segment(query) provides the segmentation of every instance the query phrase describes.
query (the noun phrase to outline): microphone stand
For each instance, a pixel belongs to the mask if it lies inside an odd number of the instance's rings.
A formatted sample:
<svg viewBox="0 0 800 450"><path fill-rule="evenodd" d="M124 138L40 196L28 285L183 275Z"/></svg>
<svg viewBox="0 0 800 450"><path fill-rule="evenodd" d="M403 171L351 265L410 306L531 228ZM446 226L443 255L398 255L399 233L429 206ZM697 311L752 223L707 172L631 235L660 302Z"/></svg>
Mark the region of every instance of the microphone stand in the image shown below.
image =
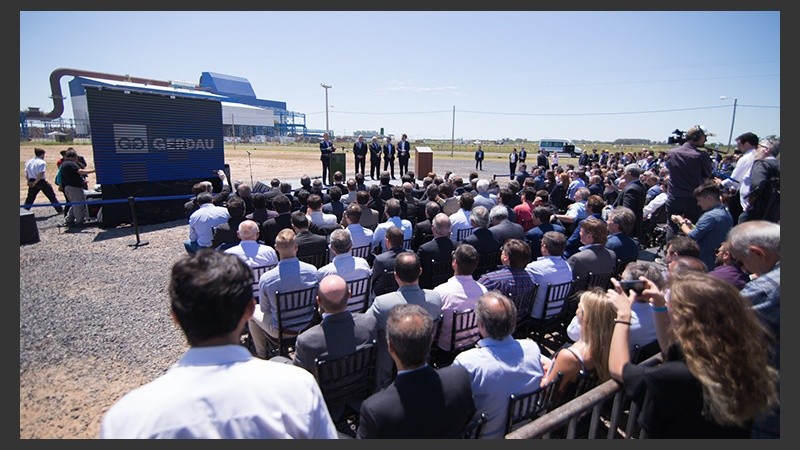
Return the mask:
<svg viewBox="0 0 800 450"><path fill-rule="evenodd" d="M252 167L251 160L251 152L250 152L246 150L246 152L248 155L248 163L250 172L251 180L251 187L252 187L254 182L253 181Z"/></svg>

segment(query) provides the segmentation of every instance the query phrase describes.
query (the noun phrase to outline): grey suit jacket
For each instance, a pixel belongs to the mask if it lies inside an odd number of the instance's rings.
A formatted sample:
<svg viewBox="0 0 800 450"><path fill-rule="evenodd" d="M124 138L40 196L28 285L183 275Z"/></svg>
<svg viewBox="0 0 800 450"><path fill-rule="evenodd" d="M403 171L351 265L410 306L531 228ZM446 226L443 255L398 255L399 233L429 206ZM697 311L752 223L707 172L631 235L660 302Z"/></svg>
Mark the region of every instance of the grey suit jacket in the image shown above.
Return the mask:
<svg viewBox="0 0 800 450"><path fill-rule="evenodd" d="M353 353L365 344L372 342L377 336L376 319L370 315L346 311L324 317L321 323L301 333L297 338L294 365L304 368L313 374L315 365L315 359L333 359ZM328 404L329 413L335 422L344 411L345 403ZM353 411L359 411L360 404L348 404Z"/></svg>
<svg viewBox="0 0 800 450"><path fill-rule="evenodd" d="M593 245L587 249L578 252L568 258L567 262L572 269L573 279L580 277L585 278L590 271L596 274L605 273L613 273L616 266L616 255L614 251L606 248L602 243L598 245Z"/></svg>
<svg viewBox="0 0 800 450"><path fill-rule="evenodd" d="M397 291L377 296L372 304L365 314L370 314L375 317L378 331L378 351L377 355L375 392L389 385L393 379L394 363L389 354L385 331L389 313L392 307L401 304L415 304L422 307L437 321L441 313L442 301L440 293L427 289L421 289L418 285L413 286L400 286Z"/></svg>

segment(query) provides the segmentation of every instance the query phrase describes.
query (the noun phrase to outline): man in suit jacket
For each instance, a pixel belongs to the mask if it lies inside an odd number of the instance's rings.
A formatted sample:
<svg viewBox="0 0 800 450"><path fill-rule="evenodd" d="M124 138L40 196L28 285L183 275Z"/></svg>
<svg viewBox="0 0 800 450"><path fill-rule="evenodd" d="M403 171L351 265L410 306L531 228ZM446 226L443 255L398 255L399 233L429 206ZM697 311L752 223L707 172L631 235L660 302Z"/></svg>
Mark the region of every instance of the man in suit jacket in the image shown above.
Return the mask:
<svg viewBox="0 0 800 450"><path fill-rule="evenodd" d="M422 273L420 283L422 287L429 289L434 288L433 282L432 263L442 261L451 261L455 246L450 237L450 231L451 225L449 217L443 213L439 213L434 218L432 224L432 231L434 239L420 246L417 255L421 261Z"/></svg>
<svg viewBox="0 0 800 450"><path fill-rule="evenodd" d="M296 257L305 256L327 251L327 237L310 232L309 229L310 222L307 215L300 211L296 211L291 214L292 226L296 234L295 240L297 247Z"/></svg>
<svg viewBox="0 0 800 450"><path fill-rule="evenodd" d="M330 156L335 150L335 148L330 140L330 135L326 132L323 136L323 139L320 143L320 159L322 163L322 177L323 183L329 183L328 174L330 166Z"/></svg>
<svg viewBox="0 0 800 450"><path fill-rule="evenodd" d="M616 254L605 247L607 240L607 225L601 220L593 217L589 217L582 221L580 225L580 230L581 241L584 245L579 252L569 257L566 261L572 270L573 280L578 278L585 280L589 272L597 274L613 273L616 267Z"/></svg>
<svg viewBox="0 0 800 450"><path fill-rule="evenodd" d="M426 363L433 337L434 323L427 311L418 305L406 304L394 307L388 317L387 324L388 350L398 370L397 378L387 388L372 395L362 402L356 438L458 438L461 431L470 420L475 412L469 373L462 366L449 366L437 371Z"/></svg>
<svg viewBox="0 0 800 450"><path fill-rule="evenodd" d="M265 244L275 247L275 238L282 229L292 228L291 221L291 203L289 199L286 195L280 194L273 199L273 207L278 215L277 217L268 219L261 224L261 231L260 235Z"/></svg>
<svg viewBox="0 0 800 450"><path fill-rule="evenodd" d="M366 261L371 262L372 270L372 278L370 282L370 290L375 296L385 294L383 285L385 281L382 278L385 271L389 270L393 271L395 259L403 251L403 244L404 236L402 230L397 227L393 226L386 230L384 241L384 245L388 250L382 252L376 256L371 251Z"/></svg>
<svg viewBox="0 0 800 450"><path fill-rule="evenodd" d="M624 206L632 210L636 218L633 228L630 235L640 237L643 221L643 210L645 203L647 189L639 179L642 171L641 167L637 163L632 163L625 166L623 175L620 178L620 185L622 189L613 206Z"/></svg>
<svg viewBox="0 0 800 450"><path fill-rule="evenodd" d="M381 145L378 140L377 136L374 136L369 146L370 160L370 164L371 168L370 173L371 178L373 181L377 179L380 173L380 163L382 155L382 149Z"/></svg>
<svg viewBox="0 0 800 450"><path fill-rule="evenodd" d="M490 210L489 219L492 225L488 228L495 237L498 243L501 245L508 239L519 239L524 240L525 232L523 228L520 224L511 222L509 220L509 212L505 205L500 204L494 207Z"/></svg>
<svg viewBox="0 0 800 450"><path fill-rule="evenodd" d="M637 260L639 252L638 245L629 235L633 227L635 219L635 215L630 209L623 206L620 206L613 209L608 216L607 227L609 234L606 244L607 248L615 252L616 257L618 261L630 261Z"/></svg>
<svg viewBox="0 0 800 450"><path fill-rule="evenodd" d="M484 159L484 152L482 149L481 145L478 145L474 158L476 162L475 165L475 169L483 171L482 167L482 163Z"/></svg>
<svg viewBox="0 0 800 450"><path fill-rule="evenodd" d="M386 171L390 169L391 179L395 179L394 172L394 162L396 154L396 149L395 145L391 143L391 137L386 136L385 140L385 144L383 146L383 155L384 165L383 170Z"/></svg>
<svg viewBox="0 0 800 450"><path fill-rule="evenodd" d="M301 333L297 338L293 364L304 368L310 372L315 373L316 358L330 360L351 354L363 346L377 339L377 330L374 316L348 311L347 304L350 294L345 280L337 274L328 275L320 281L316 299L319 310L322 315L322 322ZM345 403L327 405L332 418L337 422L345 411ZM357 412L361 404L346 404L353 412Z"/></svg>
<svg viewBox="0 0 800 450"><path fill-rule="evenodd" d="M411 250L415 252L419 250L420 246L428 242L433 239L432 224L432 219L442 210L436 201L428 201L425 207L425 212L426 220L421 221L416 223L412 235Z"/></svg>
<svg viewBox="0 0 800 450"><path fill-rule="evenodd" d="M375 378L375 392L389 385L392 381L394 364L388 352L386 336L386 329L390 311L395 306L401 304L412 304L422 306L432 319L437 320L441 313L442 300L440 295L432 290L420 288L418 283L421 270L419 259L413 252L402 252L395 257L394 270L394 277L399 287L396 292L387 293L376 297L366 314L371 314L376 318L378 331L378 349Z"/></svg>
<svg viewBox="0 0 800 450"><path fill-rule="evenodd" d="M402 177L408 170L408 165L410 157L410 144L407 140L407 136L404 132L401 137L401 139L397 146L397 154L399 165L399 175Z"/></svg>
<svg viewBox="0 0 800 450"><path fill-rule="evenodd" d="M353 151L355 163L355 173L360 173L364 174L365 170L366 156L368 151L367 149L367 145L364 141L363 135L359 135L356 141L353 146Z"/></svg>
<svg viewBox="0 0 800 450"><path fill-rule="evenodd" d="M470 216L470 224L473 229L472 234L463 239L462 242L473 246L480 255L496 252L500 250L500 244L494 234L488 229L489 221L489 210L482 206L476 206L472 208Z"/></svg>

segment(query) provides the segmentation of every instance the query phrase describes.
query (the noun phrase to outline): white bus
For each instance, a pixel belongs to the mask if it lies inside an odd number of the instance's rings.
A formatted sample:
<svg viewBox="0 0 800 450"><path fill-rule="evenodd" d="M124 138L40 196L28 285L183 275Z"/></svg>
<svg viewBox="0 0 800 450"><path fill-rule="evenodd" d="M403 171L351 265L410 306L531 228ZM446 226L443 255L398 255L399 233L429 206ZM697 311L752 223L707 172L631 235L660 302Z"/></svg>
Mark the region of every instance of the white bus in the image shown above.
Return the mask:
<svg viewBox="0 0 800 450"><path fill-rule="evenodd" d="M583 152L583 150L575 145L568 139L559 139L555 138L553 139L541 139L539 142L539 148L549 155L553 152L564 153L568 154L572 157L575 157Z"/></svg>

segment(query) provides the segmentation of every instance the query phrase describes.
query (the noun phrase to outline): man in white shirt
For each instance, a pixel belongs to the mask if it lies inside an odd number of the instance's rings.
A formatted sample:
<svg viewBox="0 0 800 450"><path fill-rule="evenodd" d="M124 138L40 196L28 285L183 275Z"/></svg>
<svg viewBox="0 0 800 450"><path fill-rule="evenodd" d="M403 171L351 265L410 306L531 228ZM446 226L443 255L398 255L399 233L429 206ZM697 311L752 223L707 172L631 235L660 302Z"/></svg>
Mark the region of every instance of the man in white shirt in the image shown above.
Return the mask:
<svg viewBox="0 0 800 450"><path fill-rule="evenodd" d="M472 229L470 218L471 210L474 204L474 198L472 192L465 192L458 197L459 206L460 206L459 210L449 216L451 224L451 232L450 239L455 243L459 242L458 237L459 230L464 229Z"/></svg>
<svg viewBox="0 0 800 450"><path fill-rule="evenodd" d="M24 203L25 207L28 211L36 198L39 192L43 192L50 202L54 204L54 207L58 214L63 214L63 207L59 205L59 202L52 186L45 178L46 163L44 159L46 152L43 148L34 148L34 157L25 163L24 169L28 187L28 192Z"/></svg>
<svg viewBox="0 0 800 450"><path fill-rule="evenodd" d="M716 178L717 184L730 191L734 191L738 189L739 193L741 207L743 212L747 210L748 204L747 197L750 191L750 175L755 156L755 149L757 148L759 140L758 136L751 132L746 132L736 138L737 148L744 154L738 159L730 177L723 180ZM742 214L734 218L734 223L742 223Z"/></svg>
<svg viewBox="0 0 800 450"><path fill-rule="evenodd" d="M474 308L477 298L487 291L486 287L474 280L472 274L477 266L478 260L478 253L472 245L460 243L453 253L452 264L455 275L432 290L439 293L442 299L442 317L441 332L438 341L438 347L445 351L449 351L451 346L451 331L453 327L452 315L454 310L462 311Z"/></svg>
<svg viewBox="0 0 800 450"><path fill-rule="evenodd" d="M227 222L230 217L228 209L224 207L216 206L212 203L213 199L213 195L208 192L204 192L197 195L198 208L189 218L189 238L184 242L184 246L187 252L191 254L195 253L201 248L211 247L213 240L213 228Z"/></svg>
<svg viewBox="0 0 800 450"><path fill-rule="evenodd" d="M110 439L156 438L175 439L240 439L300 438L315 439L335 439L338 435L317 382L309 372L296 366L265 361L254 357L238 342L240 334L256 307L251 288L252 278L251 270L236 256L210 250L205 250L180 258L172 267L169 292L172 318L183 330L190 346L181 359L155 380L128 393L113 405L103 417L99 437Z"/></svg>
<svg viewBox="0 0 800 450"><path fill-rule="evenodd" d="M452 365L465 367L470 375L473 396L478 414L485 412L488 418L480 438L486 439L502 439L505 431L509 395L531 392L539 388L544 373L539 346L531 339L514 339L512 335L516 318L516 308L509 298L497 291L490 291L478 298L475 307L478 328L482 337L476 348L467 350L457 355Z"/></svg>
<svg viewBox="0 0 800 450"><path fill-rule="evenodd" d="M533 261L526 266L526 270L538 287L531 311L531 317L538 319L542 317L548 284L560 284L572 281L572 269L562 255L566 246L566 235L557 231L549 231L543 234L540 246L542 256Z"/></svg>
<svg viewBox="0 0 800 450"><path fill-rule="evenodd" d="M332 274L338 275L346 281L350 281L365 278L369 278L371 274L371 269L365 258L353 256L351 252L352 246L351 234L347 230L339 229L332 232L330 238L330 249L335 255L331 262L321 267L317 272L318 278L320 281L326 276Z"/></svg>
<svg viewBox="0 0 800 450"><path fill-rule="evenodd" d="M250 267L260 267L274 265L278 264L278 259L276 251L270 246L256 242L259 235L259 226L255 221L249 220L245 220L240 223L237 231L237 235L241 240L239 244L226 250L225 253L234 254L244 261Z"/></svg>
<svg viewBox="0 0 800 450"><path fill-rule="evenodd" d="M316 194L310 194L306 202L307 208L307 214L309 222L313 223L322 228L331 227L335 227L338 223L336 215L323 213L322 208L322 198Z"/></svg>
<svg viewBox="0 0 800 450"><path fill-rule="evenodd" d="M379 224L375 229L372 239L372 248L380 248L381 252L388 250L384 246L384 239L387 229L394 225L403 231L404 241L410 241L413 230L410 220L400 218L401 206L398 199L392 198L385 202L384 209L384 213L387 219L386 221Z"/></svg>

